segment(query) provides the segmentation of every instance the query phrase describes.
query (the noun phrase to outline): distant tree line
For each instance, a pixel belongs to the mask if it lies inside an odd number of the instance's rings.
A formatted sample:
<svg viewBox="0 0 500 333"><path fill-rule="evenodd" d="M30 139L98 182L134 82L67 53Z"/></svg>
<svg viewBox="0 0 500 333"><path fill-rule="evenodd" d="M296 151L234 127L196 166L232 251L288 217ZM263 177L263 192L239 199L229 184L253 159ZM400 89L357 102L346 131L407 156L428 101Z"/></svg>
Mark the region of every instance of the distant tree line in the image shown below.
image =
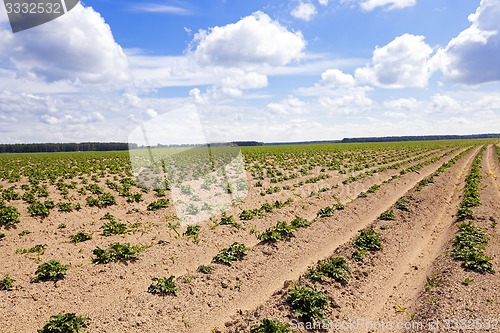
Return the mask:
<svg viewBox="0 0 500 333"><path fill-rule="evenodd" d="M38 143L16 144L0 144L0 153L28 153L51 152L67 152L90 151L113 151L133 149L137 148L136 144L123 143L119 142L84 142L82 143Z"/></svg>
<svg viewBox="0 0 500 333"><path fill-rule="evenodd" d="M448 140L471 139L479 139L500 138L500 133L496 134L484 134L462 135L438 135L416 136L398 136L376 137L347 138L345 138L340 142L345 143L371 142L388 142L411 141L415 141L438 140Z"/></svg>
<svg viewBox="0 0 500 333"><path fill-rule="evenodd" d="M263 146L264 144L263 142L251 141L233 141L232 143L238 146Z"/></svg>

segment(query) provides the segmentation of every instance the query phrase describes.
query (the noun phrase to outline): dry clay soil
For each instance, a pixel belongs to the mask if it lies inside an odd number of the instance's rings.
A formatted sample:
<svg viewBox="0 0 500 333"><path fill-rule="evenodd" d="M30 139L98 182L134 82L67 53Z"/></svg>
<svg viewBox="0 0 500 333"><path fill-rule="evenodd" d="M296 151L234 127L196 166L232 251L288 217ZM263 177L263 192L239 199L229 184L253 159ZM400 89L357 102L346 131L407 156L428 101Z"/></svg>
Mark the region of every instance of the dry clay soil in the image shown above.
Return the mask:
<svg viewBox="0 0 500 333"><path fill-rule="evenodd" d="M455 214L472 161L479 148L474 148L422 190L415 192L415 185L460 152L458 151L414 173L408 173L382 185L380 190L363 198L356 198L358 193L396 174L398 170L384 172L357 182L355 189L339 189L338 196L347 207L328 218L315 218L318 209L335 203L331 196L308 198L280 211L270 214L254 225L261 231L279 221L301 216L315 221L310 227L298 230L293 238L272 245L259 243L248 231L222 225L212 230L203 223L200 244L188 239L177 239L171 231L155 222L155 218L144 212L133 217L142 224L142 232L96 239L76 245L61 240L81 229L97 235L101 223L95 221L100 212L88 208L71 214L63 220L48 217L45 221L30 225L31 234L0 246L2 254L1 272L16 271L14 291L0 292L0 332L36 332L51 315L63 312L74 312L89 317L88 332L249 332L252 325L264 318L272 318L287 322L292 319L290 307L286 300L291 281L295 281L319 260L334 256L345 256L351 268L350 282L346 286L330 281L314 286L328 293L332 301L326 316L333 321L352 321L360 318L367 322L407 322L411 320L425 322L452 319L500 319L500 280L497 274L482 274L466 271L449 254L452 240L457 231ZM498 229L491 221L500 221L500 164L493 146L489 146L483 156L481 188L481 206L475 208L476 222L491 237L485 253L492 257L494 266L499 270L500 248ZM95 246L104 247L112 241L146 244L154 241L155 245L143 252L139 260L133 262L96 265L90 263L89 254ZM28 244L48 244L42 260L57 259L72 265L63 281L29 284L39 262L37 256L15 254L16 249L26 248ZM384 241L382 250L368 255L364 261L358 262L351 259L353 241L359 229L376 227ZM234 241L243 242L252 249L244 259L229 266L213 264L212 274L197 273L195 268L202 264L209 264L213 255ZM152 277L160 277L177 275L178 295L160 297L146 292ZM442 282L430 291L424 291L427 276L442 277ZM394 208L395 202L402 197L410 198L410 211L401 211ZM379 221L378 216L389 208L396 213L395 221ZM118 210L125 207L115 207L114 215L123 220L131 218ZM370 327L356 327L353 331L377 331ZM467 277L475 281L466 287L461 283ZM68 224L67 229L56 229L59 223Z"/></svg>

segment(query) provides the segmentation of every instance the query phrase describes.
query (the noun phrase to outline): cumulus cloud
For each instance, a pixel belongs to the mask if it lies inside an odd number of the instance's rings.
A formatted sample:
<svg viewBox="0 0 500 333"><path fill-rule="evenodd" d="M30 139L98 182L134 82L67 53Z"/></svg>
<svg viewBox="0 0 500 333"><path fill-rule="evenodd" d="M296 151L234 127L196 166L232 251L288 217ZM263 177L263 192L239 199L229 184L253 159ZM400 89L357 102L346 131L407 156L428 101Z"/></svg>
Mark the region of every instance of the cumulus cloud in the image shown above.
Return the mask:
<svg viewBox="0 0 500 333"><path fill-rule="evenodd" d="M436 94L431 97L431 101L432 109L436 111L455 111L459 109L462 109L460 103L453 98L447 95L437 94Z"/></svg>
<svg viewBox="0 0 500 333"><path fill-rule="evenodd" d="M292 10L290 14L294 17L305 21L309 21L317 14L317 10L315 6L311 3L300 3L299 5Z"/></svg>
<svg viewBox="0 0 500 333"><path fill-rule="evenodd" d="M500 64L499 60L500 48L500 2L497 0L482 0L475 13L469 16L471 26L463 31L456 37L451 40L445 48L438 50L437 54L433 57L433 61L436 67L442 71L446 79L459 83L471 85L500 80Z"/></svg>
<svg viewBox="0 0 500 333"><path fill-rule="evenodd" d="M360 3L360 7L364 10L369 11L373 10L378 7L384 7L390 10L399 9L407 7L413 6L416 4L416 0L365 0Z"/></svg>
<svg viewBox="0 0 500 333"><path fill-rule="evenodd" d="M416 87L425 87L432 72L429 63L430 57L433 51L431 47L425 43L423 36L417 36L410 34L405 34L398 37L383 47L377 47L373 53L371 63L366 66L356 70L355 75L357 80L382 87L391 88Z"/></svg>
<svg viewBox="0 0 500 333"><path fill-rule="evenodd" d="M383 106L391 110L406 111L410 111L416 108L416 107L418 103L416 99L412 97L408 98L403 98L388 100L383 102Z"/></svg>
<svg viewBox="0 0 500 333"><path fill-rule="evenodd" d="M346 74L341 71L337 69L329 69L321 74L321 81L319 81L319 84L324 86L345 87L351 87L355 85L355 80L353 76L349 74Z"/></svg>
<svg viewBox="0 0 500 333"><path fill-rule="evenodd" d="M0 31L0 67L15 67L17 72L28 77L41 77L47 81L67 80L75 82L90 83L103 83L123 80L127 79L128 65L127 58L122 49L115 41L109 26L99 14L89 7L85 8L81 5L77 5L74 9L64 16L43 25L14 35L4 24Z"/></svg>
<svg viewBox="0 0 500 333"><path fill-rule="evenodd" d="M323 6L327 6L329 2L329 0L318 0L319 4Z"/></svg>
<svg viewBox="0 0 500 333"><path fill-rule="evenodd" d="M332 114L352 115L353 114L368 112L371 110L374 103L366 94L364 89L358 88L342 91L342 94L336 94L332 96L324 96L319 98L318 101L324 110Z"/></svg>
<svg viewBox="0 0 500 333"><path fill-rule="evenodd" d="M243 18L238 22L219 27L219 25L208 30L201 30L195 34L193 46L195 59L202 65L209 65L233 67L239 67L247 65L253 66L276 65L285 65L302 57L306 43L301 32L292 32L278 22L273 20L265 13L258 11L249 16Z"/></svg>
<svg viewBox="0 0 500 333"><path fill-rule="evenodd" d="M267 105L267 109L274 113L279 114L285 115L296 114L302 114L307 112L307 104L303 101L296 97L291 95L277 103L270 103Z"/></svg>

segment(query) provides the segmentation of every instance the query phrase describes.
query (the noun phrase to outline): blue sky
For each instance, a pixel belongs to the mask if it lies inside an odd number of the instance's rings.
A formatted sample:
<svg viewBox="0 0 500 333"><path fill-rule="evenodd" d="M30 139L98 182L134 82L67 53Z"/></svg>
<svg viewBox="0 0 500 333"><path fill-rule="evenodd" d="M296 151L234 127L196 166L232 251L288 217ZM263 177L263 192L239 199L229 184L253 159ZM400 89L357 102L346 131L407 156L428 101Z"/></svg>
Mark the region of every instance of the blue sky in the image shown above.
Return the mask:
<svg viewBox="0 0 500 333"><path fill-rule="evenodd" d="M439 134L463 134L500 132L500 1L412 0L329 0L265 1L230 0L204 1L173 0L136 2L111 0L84 1L65 16L35 28L12 35L4 7L0 5L0 142L127 141L136 128L150 124L186 127L178 133L189 133L191 114L182 119L182 108L194 105L202 130L207 141L258 140L263 141L294 141L340 139L344 137Z"/></svg>

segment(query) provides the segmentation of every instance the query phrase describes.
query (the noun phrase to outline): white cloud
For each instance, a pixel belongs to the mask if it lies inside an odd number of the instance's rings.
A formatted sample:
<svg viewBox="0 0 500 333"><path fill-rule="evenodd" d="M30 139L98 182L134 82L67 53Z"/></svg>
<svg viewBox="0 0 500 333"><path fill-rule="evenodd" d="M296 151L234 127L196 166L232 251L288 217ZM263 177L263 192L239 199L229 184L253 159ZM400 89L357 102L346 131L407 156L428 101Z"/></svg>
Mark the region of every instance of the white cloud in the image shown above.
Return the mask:
<svg viewBox="0 0 500 333"><path fill-rule="evenodd" d="M321 74L321 81L318 83L321 85L337 87L351 87L355 85L355 80L353 76L349 74L346 74L341 71L337 69L329 69Z"/></svg>
<svg viewBox="0 0 500 333"><path fill-rule="evenodd" d="M364 0L364 1L360 3L360 7L364 10L369 11L373 10L378 7L385 7L390 10L399 9L413 6L416 4L416 0Z"/></svg>
<svg viewBox="0 0 500 333"><path fill-rule="evenodd" d="M329 2L329 0L318 0L319 4L323 6L327 6Z"/></svg>
<svg viewBox="0 0 500 333"><path fill-rule="evenodd" d="M146 115L147 115L152 118L155 118L158 114L154 109L150 108L149 108L145 111Z"/></svg>
<svg viewBox="0 0 500 333"><path fill-rule="evenodd" d="M464 110L464 108L453 98L447 95L437 94L436 94L431 97L431 102L432 108L433 110L442 112L447 111L451 111Z"/></svg>
<svg viewBox="0 0 500 333"><path fill-rule="evenodd" d="M324 110L332 114L350 115L369 112L371 110L374 103L370 98L366 96L365 90L358 88L345 90L334 96L327 96L321 97L317 100Z"/></svg>
<svg viewBox="0 0 500 333"><path fill-rule="evenodd" d="M497 0L482 0L478 8L475 13L469 16L471 26L463 31L456 37L452 39L444 49L440 49L433 58L434 65L443 72L445 78L458 83L471 84L471 85L500 80L500 64L499 60L500 48L500 2Z"/></svg>
<svg viewBox="0 0 500 333"><path fill-rule="evenodd" d="M267 76L259 73L254 72L250 72L246 73L241 70L235 70L228 73L226 77L222 81L222 86L235 88L240 89L256 89L265 87L268 85L268 81Z"/></svg>
<svg viewBox="0 0 500 333"><path fill-rule="evenodd" d="M423 87L427 86L428 80L432 73L429 64L429 60L432 53L432 48L424 42L424 36L417 36L409 34L405 34L398 37L383 47L377 47L373 53L371 64L356 70L355 76L358 81L372 84L376 86L391 88L416 87Z"/></svg>
<svg viewBox="0 0 500 333"><path fill-rule="evenodd" d="M14 67L19 75L30 78L40 77L47 81L67 80L79 83L113 83L126 80L128 76L128 65L127 58L122 49L115 41L109 26L100 15L91 8L78 5L67 14L57 19L33 29L28 30L18 34L13 34L9 29L0 29L0 67Z"/></svg>
<svg viewBox="0 0 500 333"><path fill-rule="evenodd" d="M403 98L388 100L384 102L383 101L383 106L391 110L406 111L411 111L415 109L417 107L418 103L416 99L412 97L408 98Z"/></svg>
<svg viewBox="0 0 500 333"><path fill-rule="evenodd" d="M316 7L311 3L300 3L299 5L292 10L290 14L294 17L305 21L310 21L317 13Z"/></svg>
<svg viewBox="0 0 500 333"><path fill-rule="evenodd" d="M185 8L177 6L167 5L155 3L142 3L132 7L133 11L143 12L156 13L160 13L180 15L191 15L192 13L191 11Z"/></svg>
<svg viewBox="0 0 500 333"><path fill-rule="evenodd" d="M251 15L243 18L237 22L220 27L216 26L208 30L201 30L195 34L194 43L194 57L200 64L230 67L252 66L257 67L268 65L276 66L288 64L302 57L306 42L300 32L292 32L288 30L278 22L273 20L265 13L258 11Z"/></svg>
<svg viewBox="0 0 500 333"><path fill-rule="evenodd" d="M277 103L269 103L266 108L272 112L278 114L286 115L295 114L302 114L307 112L307 104L303 101L296 97L291 95Z"/></svg>

